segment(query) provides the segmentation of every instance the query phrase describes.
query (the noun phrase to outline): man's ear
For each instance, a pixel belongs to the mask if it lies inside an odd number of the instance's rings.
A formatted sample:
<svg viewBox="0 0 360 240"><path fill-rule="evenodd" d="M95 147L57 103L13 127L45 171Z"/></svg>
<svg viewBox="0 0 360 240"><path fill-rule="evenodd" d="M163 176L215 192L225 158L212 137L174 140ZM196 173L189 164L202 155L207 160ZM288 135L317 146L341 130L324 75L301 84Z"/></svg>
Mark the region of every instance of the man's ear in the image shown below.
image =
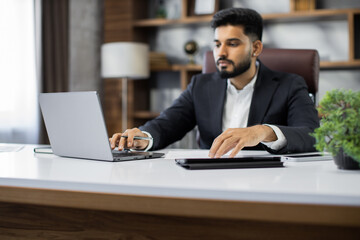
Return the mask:
<svg viewBox="0 0 360 240"><path fill-rule="evenodd" d="M263 45L261 41L259 40L257 40L252 43L253 47L253 51L252 55L253 57L257 57L261 54L263 47Z"/></svg>

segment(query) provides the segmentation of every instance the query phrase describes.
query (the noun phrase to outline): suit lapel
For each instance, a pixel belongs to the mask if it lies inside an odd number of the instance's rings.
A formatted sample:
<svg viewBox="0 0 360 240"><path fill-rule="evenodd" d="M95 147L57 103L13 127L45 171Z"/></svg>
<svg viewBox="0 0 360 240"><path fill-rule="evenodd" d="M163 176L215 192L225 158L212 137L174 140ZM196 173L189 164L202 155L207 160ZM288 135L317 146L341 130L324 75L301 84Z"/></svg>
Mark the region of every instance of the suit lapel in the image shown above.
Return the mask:
<svg viewBox="0 0 360 240"><path fill-rule="evenodd" d="M263 123L264 118L274 94L279 84L274 75L272 71L271 71L260 62L258 77L256 82L251 104L250 109L248 121L248 126L250 126Z"/></svg>

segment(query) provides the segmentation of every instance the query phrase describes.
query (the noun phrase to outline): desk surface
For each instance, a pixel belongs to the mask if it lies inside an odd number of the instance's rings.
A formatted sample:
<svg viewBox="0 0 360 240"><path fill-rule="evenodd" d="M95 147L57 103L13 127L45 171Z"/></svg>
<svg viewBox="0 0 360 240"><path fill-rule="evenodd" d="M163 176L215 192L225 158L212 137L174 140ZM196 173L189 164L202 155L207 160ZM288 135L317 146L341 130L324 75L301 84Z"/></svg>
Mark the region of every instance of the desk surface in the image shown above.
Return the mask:
<svg viewBox="0 0 360 240"><path fill-rule="evenodd" d="M353 171L339 170L332 161L298 162L286 163L284 168L243 169L223 170L186 170L175 164L174 160L165 158L159 159L122 162L106 162L57 157L51 154L34 154L32 145L27 145L18 152L0 152L0 186L25 187L44 189L50 189L134 195L202 199L269 202L282 203L319 204L349 206L360 206L360 188L356 186L360 181L360 171ZM195 150L186 150L187 155ZM253 154L253 152L244 152L244 154ZM198 149L195 154L200 154Z"/></svg>
<svg viewBox="0 0 360 240"><path fill-rule="evenodd" d="M300 163L288 163L285 168L220 170L204 170L190 171L177 166L171 158L116 163L63 158L52 155L34 154L32 145L26 145L20 152L0 152L0 205L1 225L0 238L9 238L33 239L41 236L48 239L59 238L66 239L70 236L76 239L100 237L119 239L127 236L132 239L149 239L241 239L245 238L258 239L286 239L290 236L297 236L297 239L357 239L360 226L360 188L356 186L360 179L360 171L348 171L338 170L332 161ZM180 153L189 156L206 156L207 152L185 151ZM255 154L252 152L242 152L242 154Z"/></svg>

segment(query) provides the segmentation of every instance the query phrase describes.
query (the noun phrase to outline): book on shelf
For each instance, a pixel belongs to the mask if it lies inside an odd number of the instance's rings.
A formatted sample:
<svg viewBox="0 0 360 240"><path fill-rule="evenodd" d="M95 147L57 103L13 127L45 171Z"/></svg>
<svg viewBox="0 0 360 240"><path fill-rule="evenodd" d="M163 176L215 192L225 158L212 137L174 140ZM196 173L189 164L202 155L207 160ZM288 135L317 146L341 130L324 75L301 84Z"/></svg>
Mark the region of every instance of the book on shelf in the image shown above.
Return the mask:
<svg viewBox="0 0 360 240"><path fill-rule="evenodd" d="M150 68L166 68L170 66L170 65L167 58L165 53L161 52L150 52L149 55L150 64Z"/></svg>

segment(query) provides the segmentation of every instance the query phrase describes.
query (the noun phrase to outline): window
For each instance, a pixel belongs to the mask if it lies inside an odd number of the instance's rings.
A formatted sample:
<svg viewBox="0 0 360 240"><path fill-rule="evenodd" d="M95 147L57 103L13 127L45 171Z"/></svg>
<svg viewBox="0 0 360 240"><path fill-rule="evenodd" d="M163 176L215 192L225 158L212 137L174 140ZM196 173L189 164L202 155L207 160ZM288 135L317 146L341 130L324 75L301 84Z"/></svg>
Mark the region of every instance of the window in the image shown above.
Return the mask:
<svg viewBox="0 0 360 240"><path fill-rule="evenodd" d="M39 136L39 110L37 97L38 95L39 83L36 68L36 63L35 20L35 1L23 0L0 0L0 65L0 142L15 143L37 143Z"/></svg>

